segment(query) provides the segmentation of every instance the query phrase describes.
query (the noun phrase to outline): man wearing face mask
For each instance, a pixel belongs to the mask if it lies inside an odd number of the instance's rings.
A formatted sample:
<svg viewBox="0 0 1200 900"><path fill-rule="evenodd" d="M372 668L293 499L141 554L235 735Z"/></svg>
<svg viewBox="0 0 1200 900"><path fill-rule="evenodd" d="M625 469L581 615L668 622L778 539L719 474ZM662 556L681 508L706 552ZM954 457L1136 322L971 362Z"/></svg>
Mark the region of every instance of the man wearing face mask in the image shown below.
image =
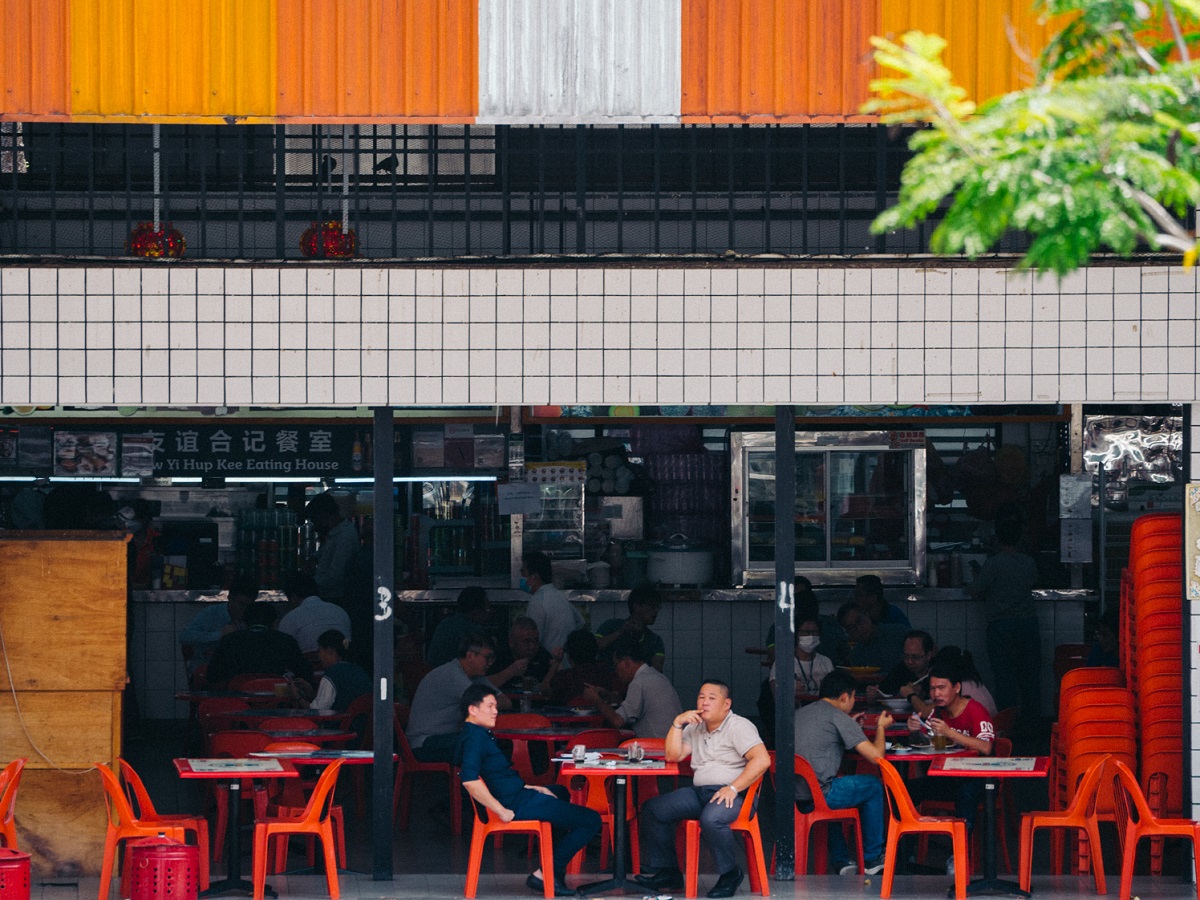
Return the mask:
<svg viewBox="0 0 1200 900"><path fill-rule="evenodd" d="M820 631L820 622L814 617L801 620L798 616L796 623L794 661L796 702L799 706L800 696L816 694L824 677L834 670L834 666L831 659L815 651L821 642ZM769 677L771 691L774 696L777 662L772 664Z"/></svg>
<svg viewBox="0 0 1200 900"><path fill-rule="evenodd" d="M566 642L567 636L584 625L584 618L568 601L566 594L554 587L551 562L547 555L539 551L529 551L522 556L521 587L532 595L526 611L526 616L531 619L537 627L541 645L552 656L560 653Z"/></svg>

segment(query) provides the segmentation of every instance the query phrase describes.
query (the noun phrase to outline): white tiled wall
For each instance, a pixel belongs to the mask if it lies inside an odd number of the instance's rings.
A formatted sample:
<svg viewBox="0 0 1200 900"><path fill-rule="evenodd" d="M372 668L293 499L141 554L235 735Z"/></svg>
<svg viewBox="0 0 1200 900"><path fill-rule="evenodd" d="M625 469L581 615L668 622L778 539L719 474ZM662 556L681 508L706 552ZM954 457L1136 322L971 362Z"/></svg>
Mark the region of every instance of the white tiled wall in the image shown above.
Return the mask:
<svg viewBox="0 0 1200 900"><path fill-rule="evenodd" d="M442 268L342 266L123 267L0 268L0 404L199 405L688 404L873 404L1161 401L1197 400L1197 270L1160 267L1090 268L1061 281L981 268L769 268L764 266L629 268Z"/></svg>

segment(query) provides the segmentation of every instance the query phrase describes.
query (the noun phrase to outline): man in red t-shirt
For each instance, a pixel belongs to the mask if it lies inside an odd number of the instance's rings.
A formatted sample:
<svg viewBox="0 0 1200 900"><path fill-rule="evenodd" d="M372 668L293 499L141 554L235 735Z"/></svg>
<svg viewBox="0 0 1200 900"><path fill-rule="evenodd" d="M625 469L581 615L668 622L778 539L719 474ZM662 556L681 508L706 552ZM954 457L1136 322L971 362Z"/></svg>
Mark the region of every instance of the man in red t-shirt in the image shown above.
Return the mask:
<svg viewBox="0 0 1200 900"><path fill-rule="evenodd" d="M972 750L984 756L993 755L995 730L986 708L976 700L962 695L962 682L956 667L945 663L933 665L929 678L930 698L934 708L927 721L915 714L908 719L909 732L919 732L927 726L934 735L943 735L960 748ZM954 799L955 815L966 820L968 829L972 829L983 788L983 779L938 777L917 779L909 787L915 804L925 799ZM947 861L947 872L952 875L953 857Z"/></svg>

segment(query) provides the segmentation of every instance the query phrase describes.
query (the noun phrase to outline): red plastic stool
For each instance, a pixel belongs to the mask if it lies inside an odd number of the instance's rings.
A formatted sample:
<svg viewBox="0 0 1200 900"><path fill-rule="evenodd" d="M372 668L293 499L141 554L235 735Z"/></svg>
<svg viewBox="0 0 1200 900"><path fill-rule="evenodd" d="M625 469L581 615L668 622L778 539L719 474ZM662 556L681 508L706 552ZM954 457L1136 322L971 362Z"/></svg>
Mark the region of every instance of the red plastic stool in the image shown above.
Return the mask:
<svg viewBox="0 0 1200 900"><path fill-rule="evenodd" d="M0 848L0 900L30 900L31 865L29 854L6 848Z"/></svg>
<svg viewBox="0 0 1200 900"><path fill-rule="evenodd" d="M134 842L130 848L130 900L197 900L199 889L199 862L198 847L184 844L164 838L149 838Z"/></svg>

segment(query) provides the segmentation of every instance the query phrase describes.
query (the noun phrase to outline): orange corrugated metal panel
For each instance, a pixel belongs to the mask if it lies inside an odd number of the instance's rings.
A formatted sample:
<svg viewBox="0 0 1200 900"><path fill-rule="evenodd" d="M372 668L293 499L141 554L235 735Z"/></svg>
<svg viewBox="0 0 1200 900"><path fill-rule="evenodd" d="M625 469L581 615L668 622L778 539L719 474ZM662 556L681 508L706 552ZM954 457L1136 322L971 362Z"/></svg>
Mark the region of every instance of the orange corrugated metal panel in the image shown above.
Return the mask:
<svg viewBox="0 0 1200 900"><path fill-rule="evenodd" d="M938 34L947 39L948 46L943 58L958 82L966 89L971 99L980 102L994 96L1031 86L1035 60L1047 43L1049 29L1030 8L1029 0L882 0L882 33L895 37L913 29Z"/></svg>
<svg viewBox="0 0 1200 900"><path fill-rule="evenodd" d="M867 84L872 76L867 39L879 29L878 0L810 0L804 4L790 0L683 0L683 62L682 115L688 120L761 119L854 118L860 105L867 97Z"/></svg>
<svg viewBox="0 0 1200 900"><path fill-rule="evenodd" d="M478 0L279 0L279 36L278 115L286 117L331 118L374 116L462 120L474 117L478 104Z"/></svg>
<svg viewBox="0 0 1200 900"><path fill-rule="evenodd" d="M258 117L274 115L276 0L178 0L169 4L158 0L70 0L71 57L71 112L79 118L139 116L177 121L206 120L215 117Z"/></svg>
<svg viewBox="0 0 1200 900"><path fill-rule="evenodd" d="M7 119L23 120L60 118L68 113L70 76L69 57L68 0L0 0L0 115Z"/></svg>

